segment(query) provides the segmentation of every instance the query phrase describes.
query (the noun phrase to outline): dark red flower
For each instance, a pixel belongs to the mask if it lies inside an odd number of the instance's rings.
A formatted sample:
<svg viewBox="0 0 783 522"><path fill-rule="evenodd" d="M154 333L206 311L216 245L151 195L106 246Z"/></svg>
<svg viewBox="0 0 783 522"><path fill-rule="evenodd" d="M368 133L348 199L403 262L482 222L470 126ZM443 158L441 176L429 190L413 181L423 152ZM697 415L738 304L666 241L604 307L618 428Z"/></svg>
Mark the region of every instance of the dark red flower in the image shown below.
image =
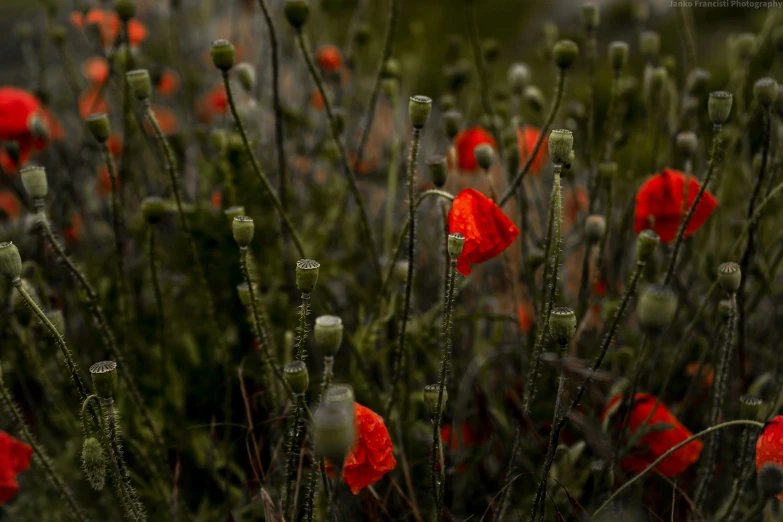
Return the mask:
<svg viewBox="0 0 783 522"><path fill-rule="evenodd" d="M92 84L79 95L78 101L78 105L80 116L85 119L94 114L106 113L109 109L109 105L105 98L102 97L102 88L100 84Z"/></svg>
<svg viewBox="0 0 783 522"><path fill-rule="evenodd" d="M226 114L228 107L228 99L224 84L220 83L197 101L197 112L201 121L205 123L209 124L215 116Z"/></svg>
<svg viewBox="0 0 783 522"><path fill-rule="evenodd" d="M33 452L33 450L30 446L19 441L4 432L0 431L0 505L4 504L17 494L19 490L19 486L16 480L16 475L28 469Z"/></svg>
<svg viewBox="0 0 783 522"><path fill-rule="evenodd" d="M540 129L527 125L516 127L518 145L520 156L520 168L524 167L525 164L535 148L535 145L541 133ZM545 136L539 149L531 165L530 172L537 174L548 161L548 135Z"/></svg>
<svg viewBox="0 0 783 522"><path fill-rule="evenodd" d="M478 125L470 128L460 131L454 139L454 144L457 154L457 161L459 169L466 172L471 172L475 171L479 168L474 153L474 149L479 145L486 143L490 144L497 151L497 146L495 141L491 134Z"/></svg>
<svg viewBox="0 0 783 522"><path fill-rule="evenodd" d="M393 455L393 446L389 434L382 417L371 410L355 402L356 435L353 447L346 457L343 468L343 478L355 496L365 487L378 481L387 473L395 468L396 461ZM326 471L330 476L334 476L334 466L325 460Z"/></svg>
<svg viewBox="0 0 783 522"><path fill-rule="evenodd" d="M528 333L535 321L535 311L531 301L524 301L519 304L517 311L519 330L524 333Z"/></svg>
<svg viewBox="0 0 783 522"><path fill-rule="evenodd" d="M17 197L13 192L6 190L0 190L0 216L4 213L11 222L16 222L20 215L21 209L21 205Z"/></svg>
<svg viewBox="0 0 783 522"><path fill-rule="evenodd" d="M453 201L448 217L448 223L449 233L460 233L466 237L463 250L458 259L457 268L460 273L466 276L471 273L471 264L481 263L497 256L511 244L520 232L515 225L493 201L474 189L468 188L459 193Z"/></svg>
<svg viewBox="0 0 783 522"><path fill-rule="evenodd" d="M42 150L49 141L60 139L64 136L64 130L60 124L32 93L15 87L0 87L0 141L12 141L17 143L19 147L19 157L17 162L4 151L0 151L0 166L8 172L14 172L24 165L33 149ZM46 131L47 137L36 136L33 131L35 121L41 121Z"/></svg>
<svg viewBox="0 0 783 522"><path fill-rule="evenodd" d="M316 61L319 67L324 72L329 73L339 70L343 65L343 59L340 50L335 45L329 44L321 45L316 52Z"/></svg>
<svg viewBox="0 0 783 522"><path fill-rule="evenodd" d="M664 404L660 403L656 406L656 397L646 393L636 393L634 406L629 419L628 425L631 436L643 426L649 417L649 426L654 428L639 440L639 447L637 451L622 459L620 465L628 471L639 473L670 449L688 439L692 434L668 409ZM681 474L697 461L703 447L702 441L697 439L676 451L657 465L654 470L665 476L672 477ZM617 414L622 396L617 395L609 400L602 416L602 420L606 426L612 418L613 429L618 429L622 421L622 414Z"/></svg>
<svg viewBox="0 0 783 522"><path fill-rule="evenodd" d="M71 22L80 29L85 29L86 25L95 24L99 27L100 40L102 47L107 47L113 44L119 33L121 24L118 16L116 12L112 10L91 9L85 16L78 12L71 13L70 18ZM136 19L131 19L128 23L128 39L131 46L137 46L147 37L147 29L141 22Z"/></svg>
<svg viewBox="0 0 783 522"><path fill-rule="evenodd" d="M756 467L758 473L765 464L774 463L783 466L783 416L778 415L767 422L759 436L756 443ZM783 491L777 495L778 499L783 500Z"/></svg>
<svg viewBox="0 0 783 522"><path fill-rule="evenodd" d="M661 242L666 243L673 241L676 237L683 215L692 205L701 186L698 180L694 177L672 169L665 169L661 172L647 179L637 192L634 230L636 234L647 228L651 228L660 235ZM684 237L688 237L697 231L709 217L718 205L718 201L709 191L705 190L684 232ZM684 204L686 189L686 179L688 184L687 189L687 205Z"/></svg>

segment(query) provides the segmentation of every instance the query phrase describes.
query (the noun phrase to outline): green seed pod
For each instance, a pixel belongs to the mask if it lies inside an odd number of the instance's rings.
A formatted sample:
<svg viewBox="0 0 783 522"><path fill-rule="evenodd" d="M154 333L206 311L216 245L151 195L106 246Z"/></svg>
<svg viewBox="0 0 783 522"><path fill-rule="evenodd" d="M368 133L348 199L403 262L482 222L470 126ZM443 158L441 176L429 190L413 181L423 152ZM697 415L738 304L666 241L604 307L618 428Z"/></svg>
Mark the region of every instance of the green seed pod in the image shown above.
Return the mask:
<svg viewBox="0 0 783 522"><path fill-rule="evenodd" d="M560 129L551 131L548 142L549 155L553 164L556 165L561 165L567 162L573 147L573 134L570 130Z"/></svg>
<svg viewBox="0 0 783 522"><path fill-rule="evenodd" d="M411 123L414 129L420 130L425 126L430 116L432 107L432 102L431 98L425 96L418 95L410 97L409 108L409 115Z"/></svg>
<svg viewBox="0 0 783 522"><path fill-rule="evenodd" d="M334 357L337 352L342 342L343 336L343 323L341 318L333 315L323 315L316 318L314 329L314 338L316 347L326 356Z"/></svg>
<svg viewBox="0 0 783 522"><path fill-rule="evenodd" d="M118 384L118 380L117 363L113 361L102 361L92 365L89 369L92 379L94 389L97 396L103 399L112 399L116 392Z"/></svg>
<svg viewBox="0 0 783 522"><path fill-rule="evenodd" d="M141 207L142 213L147 223L152 224L156 224L163 220L162 219L166 212L166 204L162 198L155 196L148 196L142 202Z"/></svg>
<svg viewBox="0 0 783 522"><path fill-rule="evenodd" d="M394 100L398 97L399 89L399 81L395 78L383 78L381 81L381 87L382 91L386 97L390 100Z"/></svg>
<svg viewBox="0 0 783 522"><path fill-rule="evenodd" d="M151 82L149 72L145 69L130 70L126 74L126 78L128 83L135 98L139 101L144 101L150 98L151 90Z"/></svg>
<svg viewBox="0 0 783 522"><path fill-rule="evenodd" d="M445 386L443 389L441 403L441 409L438 411L438 399L440 392L440 386L437 384L429 384L424 387L423 396L425 405L431 417L435 417L437 415L442 415L442 413L445 409L448 398L448 392Z"/></svg>
<svg viewBox="0 0 783 522"><path fill-rule="evenodd" d="M236 56L236 50L233 44L228 39L219 39L211 42L210 53L213 65L218 69L225 72L233 68Z"/></svg>
<svg viewBox="0 0 783 522"><path fill-rule="evenodd" d="M485 171L489 169L492 165L495 156L493 147L488 143L484 143L475 147L473 152L478 165Z"/></svg>
<svg viewBox="0 0 783 522"><path fill-rule="evenodd" d="M326 458L334 464L340 466L353 445L355 433L355 422L352 404L350 410L334 403L324 402L319 406L314 415L313 424L314 437L317 442L315 448L316 456Z"/></svg>
<svg viewBox="0 0 783 522"><path fill-rule="evenodd" d="M243 62L237 65L236 70L237 77L241 86L246 92L251 93L254 91L256 84L256 71L254 66L246 62Z"/></svg>
<svg viewBox="0 0 783 522"><path fill-rule="evenodd" d="M772 78L761 78L754 83L754 95L758 103L765 108L769 108L776 101L778 93L778 82Z"/></svg>
<svg viewBox="0 0 783 522"><path fill-rule="evenodd" d="M589 242L596 243L602 239L606 230L606 221L604 216L596 214L587 216L585 223L585 237Z"/></svg>
<svg viewBox="0 0 783 522"><path fill-rule="evenodd" d="M382 78L390 78L399 79L401 72L401 67L400 62L396 58L390 57L384 64L382 71Z"/></svg>
<svg viewBox="0 0 783 522"><path fill-rule="evenodd" d="M94 138L100 143L105 143L109 138L111 131L109 118L107 114L103 113L99 114L94 114L88 117L85 121L87 128Z"/></svg>
<svg viewBox="0 0 783 522"><path fill-rule="evenodd" d="M114 0L114 9L121 21L126 22L135 16L135 5L133 0Z"/></svg>
<svg viewBox="0 0 783 522"><path fill-rule="evenodd" d="M740 414L741 418L749 420L760 420L760 416L764 413L762 411L764 403L761 398L755 395L748 394L740 396Z"/></svg>
<svg viewBox="0 0 783 522"><path fill-rule="evenodd" d="M298 360L289 363L284 366L284 377L289 386L294 394L298 395L302 395L307 391L309 384L309 373L306 364L302 361Z"/></svg>
<svg viewBox="0 0 783 522"><path fill-rule="evenodd" d="M462 251L464 247L465 240L465 236L457 232L449 234L447 241L447 248L450 258L454 259L458 258Z"/></svg>
<svg viewBox="0 0 783 522"><path fill-rule="evenodd" d="M623 41L614 41L609 44L609 60L616 75L618 75L626 65L629 53L629 45Z"/></svg>
<svg viewBox="0 0 783 522"><path fill-rule="evenodd" d="M692 158L698 150L698 139L695 133L690 131L678 133L676 137L676 145L681 154L686 158Z"/></svg>
<svg viewBox="0 0 783 522"><path fill-rule="evenodd" d="M22 262L20 254L16 246L11 242L0 243L0 273L6 277L13 281L20 279L22 268Z"/></svg>
<svg viewBox="0 0 783 522"><path fill-rule="evenodd" d="M453 110L456 106L456 98L451 94L446 94L442 95L439 101L440 106L442 111L446 111Z"/></svg>
<svg viewBox="0 0 783 522"><path fill-rule="evenodd" d="M45 198L48 192L48 185L46 172L44 167L34 166L21 169L20 173L25 190L32 199L36 199Z"/></svg>
<svg viewBox="0 0 783 522"><path fill-rule="evenodd" d="M696 68L691 70L686 79L686 90L690 96L695 97L701 96L705 93L711 77L710 73L702 69Z"/></svg>
<svg viewBox="0 0 783 522"><path fill-rule="evenodd" d="M320 264L316 261L309 259L300 259L296 264L296 283L299 290L304 293L308 293L312 292L318 280Z"/></svg>
<svg viewBox="0 0 783 522"><path fill-rule="evenodd" d="M287 20L292 27L299 30L303 27L309 18L310 10L310 4L309 0L285 0L284 8L284 12Z"/></svg>
<svg viewBox="0 0 783 522"><path fill-rule="evenodd" d="M561 40L556 43L553 48L553 55L556 65L563 70L568 69L575 61L579 53L579 48L575 42L568 40Z"/></svg>
<svg viewBox="0 0 783 522"><path fill-rule="evenodd" d="M783 490L783 467L774 462L764 463L758 472L758 481L759 489L763 497L768 499L779 495Z"/></svg>
<svg viewBox="0 0 783 522"><path fill-rule="evenodd" d="M234 239L240 248L247 248L252 241L254 234L254 222L252 218L247 216L236 216L232 222L232 230Z"/></svg>
<svg viewBox="0 0 783 522"><path fill-rule="evenodd" d="M565 307L557 307L552 310L550 317L549 326L550 333L554 341L561 346L567 346L574 336L576 331L577 319L573 309Z"/></svg>
<svg viewBox="0 0 783 522"><path fill-rule="evenodd" d="M327 391L323 399L324 402L338 405L353 411L355 397L353 389L350 385L344 384L333 384Z"/></svg>
<svg viewBox="0 0 783 522"><path fill-rule="evenodd" d="M513 93L520 95L528 85L530 83L531 75L530 71L527 65L522 63L513 63L508 71L508 83L509 87Z"/></svg>
<svg viewBox="0 0 783 522"><path fill-rule="evenodd" d="M482 42L482 50L485 62L490 65L494 63L499 59L501 47L500 42L496 39L492 38L488 38Z"/></svg>
<svg viewBox="0 0 783 522"><path fill-rule="evenodd" d="M65 320L62 311L57 309L52 310L48 310L45 314L47 318L55 327L58 332L63 335L65 331Z"/></svg>
<svg viewBox="0 0 783 522"><path fill-rule="evenodd" d="M648 62L652 62L658 58L660 51L660 36L657 32L651 31L645 31L640 34L640 50L642 54Z"/></svg>
<svg viewBox="0 0 783 522"><path fill-rule="evenodd" d="M645 287L640 293L637 305L637 315L642 329L650 333L659 333L667 327L673 318L677 308L677 298L675 293L667 286L651 284Z"/></svg>
<svg viewBox="0 0 783 522"><path fill-rule="evenodd" d="M427 165L430 177L435 187L440 188L444 186L448 176L448 166L446 158L444 156L434 155L427 160Z"/></svg>
<svg viewBox="0 0 783 522"><path fill-rule="evenodd" d="M717 275L718 282L722 289L728 293L731 294L735 293L739 288L741 283L741 273L740 266L734 262L726 262L718 266Z"/></svg>
<svg viewBox="0 0 783 522"><path fill-rule="evenodd" d="M547 104L546 98L540 88L531 85L525 88L523 95L525 102L534 112L539 113L543 111Z"/></svg>
<svg viewBox="0 0 783 522"><path fill-rule="evenodd" d="M97 491L101 491L105 485L106 471L106 461L102 447L99 441L94 437L89 437L84 441L81 456L82 464L82 468L89 483L92 488Z"/></svg>
<svg viewBox="0 0 783 522"><path fill-rule="evenodd" d="M708 111L710 119L714 125L722 125L728 118L731 111L733 99L733 95L725 91L714 91L710 93L708 104Z"/></svg>
<svg viewBox="0 0 783 522"><path fill-rule="evenodd" d="M746 33L742 33L736 36L734 40L734 49L738 59L744 62L749 60L756 53L756 44L757 40L755 34L747 32Z"/></svg>
<svg viewBox="0 0 783 522"><path fill-rule="evenodd" d="M404 282L406 280L409 266L409 264L406 260L402 260L396 262L393 269L393 274L394 280L400 283Z"/></svg>
<svg viewBox="0 0 783 522"><path fill-rule="evenodd" d="M637 238L636 247L636 254L637 262L642 263L646 263L651 260L654 253L660 242L660 236L654 231L650 229L645 229L640 232Z"/></svg>
<svg viewBox="0 0 783 522"><path fill-rule="evenodd" d="M224 215L232 222L237 217L245 215L245 207L241 205L235 205L237 206L232 206L224 210Z"/></svg>
<svg viewBox="0 0 783 522"><path fill-rule="evenodd" d="M463 120L463 116L461 112L457 110L450 110L442 115L446 134L450 141L453 141L460 130Z"/></svg>
<svg viewBox="0 0 783 522"><path fill-rule="evenodd" d="M600 13L599 6L593 2L588 2L582 6L580 13L580 17L583 29L587 33L594 33L599 26L600 18Z"/></svg>

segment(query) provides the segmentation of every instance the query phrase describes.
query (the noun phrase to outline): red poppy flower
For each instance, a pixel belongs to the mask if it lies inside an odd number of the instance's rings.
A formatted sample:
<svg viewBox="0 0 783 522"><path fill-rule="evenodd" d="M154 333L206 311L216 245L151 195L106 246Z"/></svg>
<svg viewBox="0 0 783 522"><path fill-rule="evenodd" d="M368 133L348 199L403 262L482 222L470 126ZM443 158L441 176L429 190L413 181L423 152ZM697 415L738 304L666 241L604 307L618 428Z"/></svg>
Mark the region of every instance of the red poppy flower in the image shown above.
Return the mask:
<svg viewBox="0 0 783 522"><path fill-rule="evenodd" d="M108 80L110 70L108 61L104 58L99 56L95 56L84 61L82 65L82 74L94 85L100 85L104 83Z"/></svg>
<svg viewBox="0 0 783 522"><path fill-rule="evenodd" d="M491 134L478 125L461 131L455 136L454 145L457 153L458 167L461 171L472 172L479 168L478 164L475 158L474 151L475 147L482 144L488 143L497 151L497 146L495 141Z"/></svg>
<svg viewBox="0 0 783 522"><path fill-rule="evenodd" d="M47 141L59 139L64 136L64 130L58 121L44 108L33 94L25 90L14 87L0 87L0 141L7 141L16 142L19 147L19 155L18 160L9 156L5 150L0 151L0 165L6 172L15 172L26 163L33 148L40 150L45 148ZM33 131L36 122L42 122L47 134L45 138L36 135Z"/></svg>
<svg viewBox="0 0 783 522"><path fill-rule="evenodd" d="M169 96L176 93L178 91L180 83L177 74L173 71L169 69L165 69L162 73L155 87L159 94L163 96Z"/></svg>
<svg viewBox="0 0 783 522"><path fill-rule="evenodd" d="M343 59L340 50L335 45L329 44L321 45L316 52L316 62L321 70L326 73L330 73L340 69L343 65Z"/></svg>
<svg viewBox="0 0 783 522"><path fill-rule="evenodd" d="M452 438L451 433L451 425L449 424L443 426L440 433L442 441L447 444L447 445L451 451L457 451L465 447L473 446L478 441L478 437L473 432L468 422L463 422L461 425L461 439L459 434Z"/></svg>
<svg viewBox="0 0 783 522"><path fill-rule="evenodd" d="M519 330L524 333L528 333L530 330L535 320L535 312L532 304L530 301L526 301L519 304L517 311Z"/></svg>
<svg viewBox="0 0 783 522"><path fill-rule="evenodd" d="M756 442L756 467L758 473L765 464L774 463L783 466L783 416L780 415L773 418L766 423ZM783 491L777 495L778 499L783 500Z"/></svg>
<svg viewBox="0 0 783 522"><path fill-rule="evenodd" d="M111 133L107 141L107 146L111 155L116 159L118 159L121 157L123 149L123 143L122 136L116 133Z"/></svg>
<svg viewBox="0 0 783 522"><path fill-rule="evenodd" d="M569 226L576 222L580 212L587 212L589 205L589 200L587 192L583 187L577 187L572 191L568 191L565 200L565 215L566 225Z"/></svg>
<svg viewBox="0 0 783 522"><path fill-rule="evenodd" d="M511 244L520 232L515 225L493 201L474 189L468 188L459 193L454 200L448 215L448 223L449 233L460 233L466 237L463 250L458 259L457 268L460 273L466 276L471 272L471 264L481 263L497 256Z"/></svg>
<svg viewBox="0 0 783 522"><path fill-rule="evenodd" d="M96 192L100 197L107 196L112 194L112 183L110 174L106 165L102 165L98 170L98 175L96 181ZM119 179L115 179L118 191L120 183Z"/></svg>
<svg viewBox="0 0 783 522"><path fill-rule="evenodd" d="M16 495L19 490L19 486L16 480L16 475L27 470L29 468L33 450L30 446L19 441L4 432L0 431L0 505L3 505Z"/></svg>
<svg viewBox="0 0 783 522"><path fill-rule="evenodd" d="M175 134L178 130L179 125L177 117L172 110L167 107L155 104L151 105L151 109L164 135L168 135ZM145 119L143 124L146 132L151 135L154 135L154 130L149 122Z"/></svg>
<svg viewBox="0 0 783 522"><path fill-rule="evenodd" d="M683 208L689 209L692 205L701 186L698 180L694 177L672 169L664 169L661 173L657 174L646 180L637 192L634 228L636 234L647 228L652 228L660 237L662 243L669 243L675 239L680 225L683 212ZM697 231L709 217L718 205L718 201L710 192L705 190L684 232L684 237L688 237ZM684 205L685 188L686 178L688 183L687 194L687 205Z"/></svg>
<svg viewBox="0 0 783 522"><path fill-rule="evenodd" d="M641 448L621 460L620 465L628 471L639 473L667 451L693 435L668 409L664 404L660 403L655 407L656 399L653 395L637 392L628 425L631 434L635 433L650 416L649 426L654 428L639 440ZM672 477L681 474L697 461L703 447L702 441L697 439L676 451L657 465L654 470L665 476ZM621 415L616 415L623 395L615 395L607 404L602 416L605 426L610 417L617 417L613 419L614 427L618 429L621 422Z"/></svg>
<svg viewBox="0 0 783 522"><path fill-rule="evenodd" d="M75 12L70 15L71 22L80 29L84 29L89 24L96 24L99 28L100 42L102 47L106 47L112 45L116 39L119 33L121 25L119 17L115 11L92 9L84 17L81 13ZM128 23L128 39L131 46L138 46L147 36L147 29L141 22L136 19L131 19Z"/></svg>
<svg viewBox="0 0 783 522"><path fill-rule="evenodd" d="M79 113L83 120L94 114L105 113L109 111L109 105L105 98L102 97L102 90L100 84L93 84L82 92L78 99Z"/></svg>
<svg viewBox="0 0 783 522"><path fill-rule="evenodd" d="M527 125L516 127L517 139L520 156L520 169L524 166L535 147L541 133L540 129ZM531 165L530 172L537 174L548 161L548 135L544 137L541 145Z"/></svg>
<svg viewBox="0 0 783 522"><path fill-rule="evenodd" d="M213 209L217 210L221 210L223 206L223 193L218 189L214 189L210 195L210 204Z"/></svg>
<svg viewBox="0 0 783 522"><path fill-rule="evenodd" d="M0 216L4 213L12 222L16 222L20 215L21 209L21 205L18 199L14 193L3 189L0 193Z"/></svg>
<svg viewBox="0 0 783 522"><path fill-rule="evenodd" d="M607 286L603 279L598 278L595 282L593 286L592 293L597 296L602 297L606 296Z"/></svg>
<svg viewBox="0 0 783 522"><path fill-rule="evenodd" d="M200 120L204 123L209 124L215 116L226 114L228 107L228 97L224 86L221 82L197 101L197 111Z"/></svg>
<svg viewBox="0 0 783 522"><path fill-rule="evenodd" d="M355 419L357 432L353 447L346 457L343 468L343 478L355 496L364 488L378 481L387 473L395 468L396 461L393 455L393 446L389 434L382 417L371 410L355 402ZM334 466L325 460L326 471L330 476L334 476Z"/></svg>

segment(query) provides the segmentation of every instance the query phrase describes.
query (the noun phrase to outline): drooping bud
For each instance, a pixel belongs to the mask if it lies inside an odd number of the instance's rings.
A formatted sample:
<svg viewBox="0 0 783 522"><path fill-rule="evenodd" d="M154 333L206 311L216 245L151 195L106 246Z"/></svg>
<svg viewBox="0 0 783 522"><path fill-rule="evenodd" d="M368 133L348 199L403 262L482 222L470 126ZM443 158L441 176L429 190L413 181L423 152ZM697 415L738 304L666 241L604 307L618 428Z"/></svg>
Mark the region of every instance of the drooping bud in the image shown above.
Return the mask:
<svg viewBox="0 0 783 522"><path fill-rule="evenodd" d="M758 103L765 108L769 108L776 101L778 94L778 84L776 80L766 77L768 78L761 78L754 83L754 95Z"/></svg>
<svg viewBox="0 0 783 522"><path fill-rule="evenodd" d="M89 437L84 441L81 456L83 470L90 485L94 490L98 491L102 490L105 484L106 472L106 461L102 447L99 441L94 437Z"/></svg>
<svg viewBox="0 0 783 522"><path fill-rule="evenodd" d="M292 27L298 30L302 28L308 20L310 12L310 4L309 0L286 0L284 6L284 12L287 20Z"/></svg>
<svg viewBox="0 0 783 522"><path fill-rule="evenodd" d="M309 373L306 364L302 361L298 360L289 363L284 366L284 377L289 386L294 394L298 395L302 395L307 391L309 384Z"/></svg>
<svg viewBox="0 0 783 522"><path fill-rule="evenodd" d="M118 380L117 363L113 361L102 361L92 365L89 369L96 395L103 399L112 399L116 392L118 384Z"/></svg>
<svg viewBox="0 0 783 522"><path fill-rule="evenodd" d="M254 66L246 62L243 62L237 65L236 70L237 77L241 86L246 92L251 93L254 91L256 84L256 71Z"/></svg>
<svg viewBox="0 0 783 522"><path fill-rule="evenodd" d="M757 41L756 37L753 33L745 32L745 33L738 34L734 40L734 49L740 61L744 62L750 59L755 54L757 46L756 45Z"/></svg>
<svg viewBox="0 0 783 522"><path fill-rule="evenodd" d="M38 199L46 197L48 190L48 185L46 172L44 167L36 166L31 166L21 170L20 173L25 190L32 199Z"/></svg>
<svg viewBox="0 0 783 522"><path fill-rule="evenodd" d="M87 128L95 139L100 143L105 143L109 138L111 130L110 127L110 122L107 114L102 113L100 114L94 114L88 117L85 121Z"/></svg>
<svg viewBox="0 0 783 522"><path fill-rule="evenodd" d="M637 313L640 325L646 331L653 333L658 333L667 327L674 317L677 307L677 299L676 295L669 287L661 285L647 285L640 293L637 305Z"/></svg>
<svg viewBox="0 0 783 522"><path fill-rule="evenodd" d="M636 247L636 257L638 263L647 263L652 257L660 242L660 236L654 231L650 229L645 229L640 232L637 238Z"/></svg>
<svg viewBox="0 0 783 522"><path fill-rule="evenodd" d="M296 283L299 290L304 293L310 293L314 288L318 280L320 264L316 261L311 259L300 259L296 265Z"/></svg>
<svg viewBox="0 0 783 522"><path fill-rule="evenodd" d="M418 95L410 97L409 108L409 115L411 123L414 129L420 130L425 126L430 116L432 107L432 102L431 98L425 96Z"/></svg>
<svg viewBox="0 0 783 522"><path fill-rule="evenodd" d="M460 130L463 120L463 116L461 112L457 110L450 110L442 115L446 134L450 141L453 141Z"/></svg>
<svg viewBox="0 0 783 522"><path fill-rule="evenodd" d="M443 389L441 403L441 409L438 411L438 399L440 392L440 387L438 383L426 385L424 388L423 396L425 405L431 417L435 417L437 415L441 415L445 408L448 398L448 390L444 387Z"/></svg>
<svg viewBox="0 0 783 522"><path fill-rule="evenodd" d="M465 236L459 233L453 233L449 234L447 242L447 248L450 258L454 259L458 258L462 251L464 246L465 240Z"/></svg>
<svg viewBox="0 0 783 522"><path fill-rule="evenodd" d="M149 196L143 200L141 205L142 213L148 224L156 224L163 220L166 210L166 205L163 199L156 196Z"/></svg>
<svg viewBox="0 0 783 522"><path fill-rule="evenodd" d="M228 39L219 39L212 41L210 49L210 53L213 65L218 69L225 72L233 68L235 63L236 51L234 46Z"/></svg>
<svg viewBox="0 0 783 522"><path fill-rule="evenodd" d="M513 63L509 69L508 74L508 81L509 87L513 93L520 95L530 82L530 77L531 75L528 66L522 63Z"/></svg>
<svg viewBox="0 0 783 522"><path fill-rule="evenodd" d="M436 155L429 158L427 162L428 171L435 187L440 188L444 186L448 176L448 166L446 158L444 156Z"/></svg>
<svg viewBox="0 0 783 522"><path fill-rule="evenodd" d="M11 242L0 243L0 273L12 281L16 281L20 278L22 270L22 262L20 254L16 246Z"/></svg>
<svg viewBox="0 0 783 522"><path fill-rule="evenodd" d="M629 51L629 46L626 42L620 41L614 41L609 44L609 58L612 68L617 76L625 66L627 62Z"/></svg>
<svg viewBox="0 0 783 522"><path fill-rule="evenodd" d="M573 134L570 130L560 129L551 131L548 142L549 153L551 160L554 165L562 165L568 161L573 145Z"/></svg>
<svg viewBox="0 0 783 522"><path fill-rule="evenodd" d="M576 316L573 309L565 307L557 307L552 310L550 317L549 325L550 333L554 341L561 346L567 346L574 336L576 331L577 321Z"/></svg>
<svg viewBox="0 0 783 522"><path fill-rule="evenodd" d="M730 114L732 106L733 98L732 94L725 91L714 91L709 95L708 108L708 112L710 119L714 125L721 125L726 122Z"/></svg>
<svg viewBox="0 0 783 522"><path fill-rule="evenodd" d="M575 42L568 40L561 40L554 45L553 52L554 61L559 68L564 70L569 68L575 61L579 53L579 48Z"/></svg>
<svg viewBox="0 0 783 522"><path fill-rule="evenodd" d="M711 77L710 73L702 69L694 68L688 75L686 81L686 89L689 95L694 97L701 96L706 90Z"/></svg>
<svg viewBox="0 0 783 522"><path fill-rule="evenodd" d="M337 352L342 342L343 336L343 323L341 318L333 315L323 315L316 318L314 329L314 337L316 348L320 350L324 355L333 357Z"/></svg>
<svg viewBox="0 0 783 522"><path fill-rule="evenodd" d="M234 239L240 248L247 248L252 241L254 234L254 222L252 218L247 216L236 216L232 222L232 230Z"/></svg>
<svg viewBox="0 0 783 522"><path fill-rule="evenodd" d="M677 133L676 140L677 148L685 158L692 158L696 153L698 146L698 140L696 134L691 131Z"/></svg>
<svg viewBox="0 0 783 522"><path fill-rule="evenodd" d="M580 13L580 17L583 29L588 33L592 33L595 32L599 25L600 19L600 13L599 6L593 2L588 2L582 6Z"/></svg>
<svg viewBox="0 0 783 522"><path fill-rule="evenodd" d="M483 143L474 147L474 156L479 167L484 170L488 170L491 166L494 160L494 156L495 156L493 147L488 143Z"/></svg>
<svg viewBox="0 0 783 522"><path fill-rule="evenodd" d="M139 101L145 101L150 97L151 91L151 82L149 72L145 69L130 70L126 74L126 79L135 98Z"/></svg>
<svg viewBox="0 0 783 522"><path fill-rule="evenodd" d="M606 221L604 216L596 214L587 216L585 223L585 236L588 242L596 243L602 239L606 230Z"/></svg>
<svg viewBox="0 0 783 522"><path fill-rule="evenodd" d="M734 293L739 289L741 282L741 273L740 266L734 262L727 262L720 264L717 271L718 273L717 278L719 284L723 290L730 294Z"/></svg>

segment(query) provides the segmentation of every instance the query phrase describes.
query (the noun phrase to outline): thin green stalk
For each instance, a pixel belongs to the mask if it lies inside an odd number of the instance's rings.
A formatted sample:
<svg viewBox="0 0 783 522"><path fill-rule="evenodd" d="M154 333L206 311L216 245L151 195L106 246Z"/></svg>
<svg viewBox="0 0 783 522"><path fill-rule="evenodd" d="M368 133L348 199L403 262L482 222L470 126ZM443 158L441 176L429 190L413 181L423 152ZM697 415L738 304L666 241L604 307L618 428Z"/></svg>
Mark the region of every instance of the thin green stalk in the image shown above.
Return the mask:
<svg viewBox="0 0 783 522"><path fill-rule="evenodd" d="M161 357L161 383L162 385L168 360L166 346L167 346L166 337L164 305L158 274L157 264L156 233L154 227L150 227L149 232L149 260L150 274L158 315L157 320Z"/></svg>
<svg viewBox="0 0 783 522"><path fill-rule="evenodd" d="M310 312L309 304L310 298L310 293L302 292L301 296L302 302L299 313L299 324L297 328L297 335L296 360L305 361L307 357L307 352L305 347L308 331L306 319Z"/></svg>
<svg viewBox="0 0 783 522"><path fill-rule="evenodd" d="M646 332L643 336L640 349L630 387L630 393L624 393L618 410L622 415L622 421L618 433L617 440L612 461L613 465L619 462L620 455L624 444L623 440L629 425L632 411L635 405L636 394L643 370L646 362L647 348L649 337Z"/></svg>
<svg viewBox="0 0 783 522"><path fill-rule="evenodd" d="M296 397L296 402L293 414L293 423L288 435L289 443L287 459L288 463L285 482L285 495L283 501L283 507L282 511L284 515L288 515L289 507L292 511L292 515L288 520L293 520L293 512L296 508L293 496L294 478L298 471L298 457L300 452L301 446L302 411L305 400L303 394Z"/></svg>
<svg viewBox="0 0 783 522"><path fill-rule="evenodd" d="M130 481L130 476L123 455L121 436L121 430L117 413L114 404L114 400L110 398L102 398L103 424L105 429L104 438L104 443L107 447L110 458L114 464L118 491L118 495L123 493L126 503L126 515L132 520L140 522L146 520L146 513Z"/></svg>
<svg viewBox="0 0 783 522"><path fill-rule="evenodd" d="M316 492L317 488L318 468L326 469L323 460L316 457L314 433L310 430L310 450L312 455L310 475L308 481L307 490L303 504L306 520L312 522L313 518ZM318 402L322 400L331 384L333 373L334 356L324 356L324 368Z"/></svg>
<svg viewBox="0 0 783 522"><path fill-rule="evenodd" d="M740 522L751 522L755 521L764 509L769 500L768 498L763 498L756 503L745 515Z"/></svg>
<svg viewBox="0 0 783 522"><path fill-rule="evenodd" d="M116 168L107 144L103 142L102 149L103 156L109 175L112 193L111 199L112 211L112 221L115 243L117 279L117 288L119 296L119 305L122 324L126 334L128 329L128 307L127 292L125 284L124 252L123 238L121 232L121 221L122 209L118 197L117 175Z"/></svg>
<svg viewBox="0 0 783 522"><path fill-rule="evenodd" d="M396 207L398 186L400 148L402 147L401 131L399 133L397 122L397 114L399 110L399 106L398 99L395 97L390 100L394 124L392 126L393 137L389 155L389 163L387 175L386 205L385 209L383 252L388 257L392 246L392 240L394 221L394 211Z"/></svg>
<svg viewBox="0 0 783 522"><path fill-rule="evenodd" d="M747 464L748 450L748 446L750 439L750 427L746 426L743 430L740 446L740 452L737 464L736 476L734 482L730 499L728 504L723 514L717 522L723 522L730 519L742 491L742 484L745 473L745 467Z"/></svg>

